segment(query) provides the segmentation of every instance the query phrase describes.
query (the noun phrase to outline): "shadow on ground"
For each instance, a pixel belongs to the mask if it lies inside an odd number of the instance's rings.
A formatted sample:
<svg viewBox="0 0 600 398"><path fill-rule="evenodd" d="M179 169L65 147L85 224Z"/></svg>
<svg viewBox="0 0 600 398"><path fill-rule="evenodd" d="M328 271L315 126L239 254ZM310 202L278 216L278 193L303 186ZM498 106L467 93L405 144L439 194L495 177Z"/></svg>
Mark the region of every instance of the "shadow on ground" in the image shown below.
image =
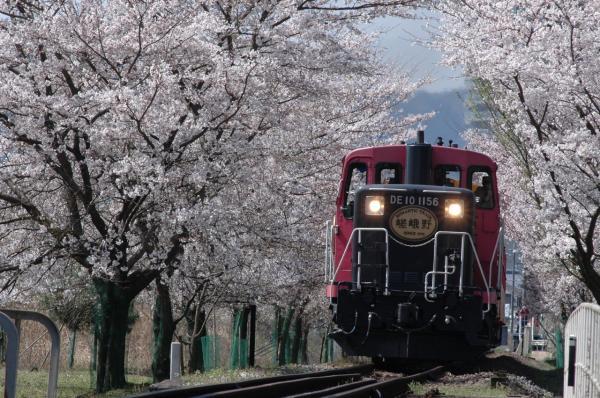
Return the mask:
<svg viewBox="0 0 600 398"><path fill-rule="evenodd" d="M493 354L479 360L452 366L450 370L453 374L463 374L481 372L504 372L527 378L536 385L550 392L556 396L562 396L563 388L563 370L555 368L544 362L522 357L509 353Z"/></svg>

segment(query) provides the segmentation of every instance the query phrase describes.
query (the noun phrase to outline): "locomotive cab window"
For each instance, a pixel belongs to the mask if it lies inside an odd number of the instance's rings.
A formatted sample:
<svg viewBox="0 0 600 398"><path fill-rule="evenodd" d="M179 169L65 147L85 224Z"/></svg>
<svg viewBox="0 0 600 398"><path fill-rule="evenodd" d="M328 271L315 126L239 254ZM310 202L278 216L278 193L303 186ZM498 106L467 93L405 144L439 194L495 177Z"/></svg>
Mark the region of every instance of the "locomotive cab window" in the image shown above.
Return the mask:
<svg viewBox="0 0 600 398"><path fill-rule="evenodd" d="M456 165L441 165L435 167L434 172L434 184L440 186L457 187L461 187L460 175L461 177L460 167Z"/></svg>
<svg viewBox="0 0 600 398"><path fill-rule="evenodd" d="M401 184L401 165L397 163L378 163L376 169L376 183L381 184Z"/></svg>
<svg viewBox="0 0 600 398"><path fill-rule="evenodd" d="M355 163L350 166L346 182L345 191L345 198L343 211L345 218L350 218L353 216L354 206L354 200L356 191L367 184L367 166L363 163Z"/></svg>
<svg viewBox="0 0 600 398"><path fill-rule="evenodd" d="M494 200L492 180L492 176L489 168L483 167L473 167L469 169L469 185L474 193L475 195L476 207L484 209L493 209L495 204Z"/></svg>

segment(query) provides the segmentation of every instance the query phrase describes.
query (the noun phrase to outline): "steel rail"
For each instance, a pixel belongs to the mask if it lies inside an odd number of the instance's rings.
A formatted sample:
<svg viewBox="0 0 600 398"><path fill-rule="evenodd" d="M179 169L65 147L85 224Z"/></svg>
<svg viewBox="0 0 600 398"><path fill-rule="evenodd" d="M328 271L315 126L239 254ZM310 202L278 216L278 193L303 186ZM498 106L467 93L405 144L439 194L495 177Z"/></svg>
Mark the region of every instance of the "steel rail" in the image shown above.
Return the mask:
<svg viewBox="0 0 600 398"><path fill-rule="evenodd" d="M354 382L348 383L342 385L320 390L303 393L292 395L286 396L286 398L309 398L328 397L334 394L346 391L355 389L363 386L371 384L376 383L376 380L369 378L370 379L365 379Z"/></svg>
<svg viewBox="0 0 600 398"><path fill-rule="evenodd" d="M306 379L317 377L352 374L359 374L364 375L371 374L375 368L372 364L371 364L314 372L285 375L246 380L235 382L175 388L163 390L147 392L129 396L129 398L164 398L179 397L183 398L194 397L229 390L239 389L273 383L293 380Z"/></svg>
<svg viewBox="0 0 600 398"><path fill-rule="evenodd" d="M194 398L276 398L288 396L291 391L295 392L306 392L328 388L349 382L356 381L363 377L359 372L352 374L347 374L313 377L278 382L249 387L241 388L194 396Z"/></svg>
<svg viewBox="0 0 600 398"><path fill-rule="evenodd" d="M351 390L329 395L326 395L331 398L369 398L374 396L381 398L398 396L407 392L409 382L423 379L428 377L435 376L443 371L446 368L443 366L438 366L433 368L413 375L403 376L364 386Z"/></svg>

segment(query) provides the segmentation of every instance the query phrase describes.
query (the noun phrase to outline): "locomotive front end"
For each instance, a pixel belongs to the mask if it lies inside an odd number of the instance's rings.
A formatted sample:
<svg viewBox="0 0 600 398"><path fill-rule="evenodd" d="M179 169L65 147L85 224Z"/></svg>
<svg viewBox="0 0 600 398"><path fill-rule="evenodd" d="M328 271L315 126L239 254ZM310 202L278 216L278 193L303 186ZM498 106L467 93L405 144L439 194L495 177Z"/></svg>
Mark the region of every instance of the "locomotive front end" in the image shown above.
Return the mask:
<svg viewBox="0 0 600 398"><path fill-rule="evenodd" d="M475 199L471 190L449 186L438 186L431 184L431 147L426 144L415 144L407 147L407 164L405 184L376 184L366 185L355 193L352 222L353 228L348 244L352 255L352 281L339 286L336 300L333 304L334 321L339 328L331 335L342 347L347 354L386 358L457 359L473 353L473 347L486 347L482 326L485 309L482 303L482 291L474 286L474 272L482 272L474 247Z"/></svg>

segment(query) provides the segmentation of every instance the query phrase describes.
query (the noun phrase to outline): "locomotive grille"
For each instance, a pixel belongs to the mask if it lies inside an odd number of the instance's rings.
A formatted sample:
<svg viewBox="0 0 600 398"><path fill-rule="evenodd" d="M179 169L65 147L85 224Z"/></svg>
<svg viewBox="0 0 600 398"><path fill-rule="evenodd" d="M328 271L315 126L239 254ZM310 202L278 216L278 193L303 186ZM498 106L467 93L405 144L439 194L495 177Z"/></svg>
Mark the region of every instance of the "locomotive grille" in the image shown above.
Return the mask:
<svg viewBox="0 0 600 398"><path fill-rule="evenodd" d="M413 284L414 283L420 283L421 281L419 277L421 273L417 272L405 272L404 275L404 282L407 283Z"/></svg>

